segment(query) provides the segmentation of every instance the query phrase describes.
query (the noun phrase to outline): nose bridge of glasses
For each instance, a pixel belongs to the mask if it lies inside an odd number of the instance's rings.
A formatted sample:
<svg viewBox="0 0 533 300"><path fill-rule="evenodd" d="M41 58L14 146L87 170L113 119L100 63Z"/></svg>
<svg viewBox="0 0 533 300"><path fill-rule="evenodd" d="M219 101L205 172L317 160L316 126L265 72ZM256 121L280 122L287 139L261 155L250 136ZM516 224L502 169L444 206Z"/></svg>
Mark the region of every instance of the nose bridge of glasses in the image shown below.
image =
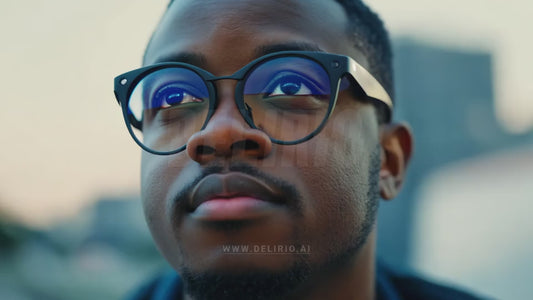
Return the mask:
<svg viewBox="0 0 533 300"><path fill-rule="evenodd" d="M216 107L220 105L221 97L223 98L228 96L228 93L232 93L233 99L235 96L236 88L239 81L243 79L241 75L237 74L222 76L214 76L210 78L206 79L206 81L210 82L213 86L215 90L215 95L212 96L219 99L214 99L217 103ZM225 85L224 82L229 82Z"/></svg>
<svg viewBox="0 0 533 300"><path fill-rule="evenodd" d="M243 77L238 74L232 74L234 75L219 76L215 76L211 78L208 79L208 81L214 82L222 80L238 80L236 81L243 79L241 78Z"/></svg>
<svg viewBox="0 0 533 300"><path fill-rule="evenodd" d="M244 77L242 70L240 70L235 73L231 75L221 76L214 76L205 80L213 84L214 90L213 101L216 101L214 106L217 111L220 110L220 106L230 105L242 116L241 119L246 117L241 113L241 105L238 103L241 97L237 95L242 88L241 84ZM246 121L245 119L242 121Z"/></svg>
<svg viewBox="0 0 533 300"><path fill-rule="evenodd" d="M216 127L221 126L223 127L231 123L230 127L247 126L244 117L240 111L239 106L237 103L238 99L237 94L237 81L241 79L240 77L233 75L229 76L222 76L214 78L210 80L215 88L214 102L216 100L215 110L212 115L207 124L207 127L212 127L213 125Z"/></svg>

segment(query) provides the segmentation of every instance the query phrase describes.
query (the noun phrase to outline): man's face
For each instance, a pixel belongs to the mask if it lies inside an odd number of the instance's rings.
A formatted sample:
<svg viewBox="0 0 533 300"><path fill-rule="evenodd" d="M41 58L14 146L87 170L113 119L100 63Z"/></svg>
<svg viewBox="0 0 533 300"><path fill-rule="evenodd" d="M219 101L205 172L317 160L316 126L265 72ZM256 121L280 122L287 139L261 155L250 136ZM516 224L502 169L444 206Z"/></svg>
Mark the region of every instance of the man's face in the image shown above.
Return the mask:
<svg viewBox="0 0 533 300"><path fill-rule="evenodd" d="M352 97L348 92L340 93L336 108L323 131L307 142L286 146L273 144L263 132L249 127L238 112L234 98L235 80L222 80L216 82L218 107L205 129L191 137L186 150L178 155L160 156L144 152L142 159L142 198L147 221L159 249L175 269L187 274L279 274L291 273L307 276L302 270L317 270L353 260L369 243L364 244L372 226L378 194L378 176L380 165L379 130L374 109ZM282 49L304 44L314 45L326 52L349 55L365 67L367 61L345 36L347 21L343 8L334 1L199 1L185 0L174 3L162 20L146 53L146 65L151 64L186 53L201 56L202 67L216 76L230 75L257 57L258 50L270 47ZM228 253L223 248L230 245L269 246L258 253ZM279 246L306 249L305 253L265 253Z"/></svg>

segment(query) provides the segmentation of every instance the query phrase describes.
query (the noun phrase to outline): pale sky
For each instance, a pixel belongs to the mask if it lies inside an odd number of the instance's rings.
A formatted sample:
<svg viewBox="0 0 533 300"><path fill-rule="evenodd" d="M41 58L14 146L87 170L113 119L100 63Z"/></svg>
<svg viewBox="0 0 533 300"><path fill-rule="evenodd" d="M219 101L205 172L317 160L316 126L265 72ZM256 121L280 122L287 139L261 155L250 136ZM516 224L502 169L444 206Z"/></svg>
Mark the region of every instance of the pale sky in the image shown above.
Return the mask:
<svg viewBox="0 0 533 300"><path fill-rule="evenodd" d="M47 225L63 217L71 215L101 195L134 194L138 192L140 151L126 131L119 107L114 99L112 81L114 76L139 66L144 46L168 1L112 0L61 0L37 1L2 0L0 4L0 35L2 39L0 62L0 77L2 84L2 108L0 112L0 135L3 141L0 151L0 209L30 224ZM528 19L533 13L533 4L528 0L510 1L496 0L470 1L379 0L368 2L383 18L394 36L408 36L442 46L487 50L493 53L498 116L509 130L523 131L533 127L533 57L533 42L530 36L531 23Z"/></svg>

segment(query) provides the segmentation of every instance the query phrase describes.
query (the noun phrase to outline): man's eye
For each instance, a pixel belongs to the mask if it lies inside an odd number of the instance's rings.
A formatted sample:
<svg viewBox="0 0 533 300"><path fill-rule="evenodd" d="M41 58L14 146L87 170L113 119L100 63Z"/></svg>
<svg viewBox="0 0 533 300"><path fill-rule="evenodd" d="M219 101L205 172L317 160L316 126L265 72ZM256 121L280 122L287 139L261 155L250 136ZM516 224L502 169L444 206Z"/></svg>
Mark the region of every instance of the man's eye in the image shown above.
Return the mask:
<svg viewBox="0 0 533 300"><path fill-rule="evenodd" d="M265 96L263 97L288 96L300 96L319 95L323 94L319 90L310 80L306 79L298 75L292 74L290 75L286 75L278 76L272 83L267 86Z"/></svg>
<svg viewBox="0 0 533 300"><path fill-rule="evenodd" d="M152 98L151 104L151 108L167 108L183 104L190 103L198 103L203 102L203 99L194 95L192 92L182 87L182 85L167 85L155 92Z"/></svg>

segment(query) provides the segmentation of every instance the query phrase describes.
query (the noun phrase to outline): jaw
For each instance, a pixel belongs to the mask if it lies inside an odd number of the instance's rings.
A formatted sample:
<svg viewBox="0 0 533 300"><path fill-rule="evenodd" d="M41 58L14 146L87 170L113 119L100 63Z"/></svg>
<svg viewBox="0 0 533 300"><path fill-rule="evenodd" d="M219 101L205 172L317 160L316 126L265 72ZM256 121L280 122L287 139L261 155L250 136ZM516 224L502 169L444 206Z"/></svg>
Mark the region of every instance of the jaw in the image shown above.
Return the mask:
<svg viewBox="0 0 533 300"><path fill-rule="evenodd" d="M308 300L331 299L375 299L374 281L375 273L375 232L371 232L366 242L356 254L350 253L345 253L317 266L313 266L304 258L291 265L287 264L285 269L276 271L270 270L249 268L241 270L209 270L198 272L192 271L186 267L180 270L185 283L185 290L189 297L207 299L249 299L251 294L257 299L304 299ZM222 296L219 291L225 291Z"/></svg>

